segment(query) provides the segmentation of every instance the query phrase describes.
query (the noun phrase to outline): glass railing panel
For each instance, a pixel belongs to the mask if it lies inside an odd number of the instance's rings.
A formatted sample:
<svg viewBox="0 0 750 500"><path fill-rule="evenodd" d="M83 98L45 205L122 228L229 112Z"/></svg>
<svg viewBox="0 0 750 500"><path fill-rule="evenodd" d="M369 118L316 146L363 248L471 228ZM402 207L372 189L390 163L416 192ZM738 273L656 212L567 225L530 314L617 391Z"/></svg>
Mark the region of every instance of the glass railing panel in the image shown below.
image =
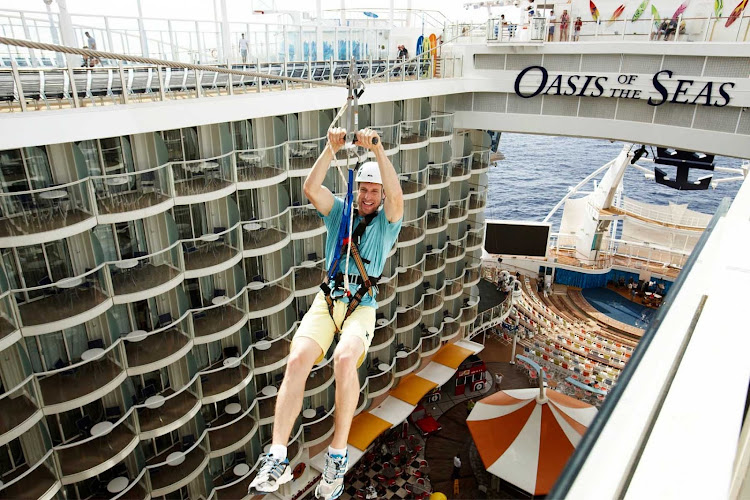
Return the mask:
<svg viewBox="0 0 750 500"><path fill-rule="evenodd" d="M245 351L237 356L223 357L213 361L211 365L206 369L200 372L201 393L203 398L212 397L221 394L234 388L241 384L250 374L253 366L252 353L252 347L248 347Z"/></svg>
<svg viewBox="0 0 750 500"><path fill-rule="evenodd" d="M484 170L489 167L491 150L483 150L481 151L476 151L472 152L472 159L471 166L472 170Z"/></svg>
<svg viewBox="0 0 750 500"><path fill-rule="evenodd" d="M290 269L285 275L272 282L267 282L258 277L249 283L247 287L248 291L248 310L252 313L257 313L273 307L286 301L293 293L293 275L294 269Z"/></svg>
<svg viewBox="0 0 750 500"><path fill-rule="evenodd" d="M189 413L195 406L199 400L198 395L198 376L196 375L191 382L179 389L168 388L161 393L150 397L135 406L138 417L141 432L149 432L174 423Z"/></svg>
<svg viewBox="0 0 750 500"><path fill-rule="evenodd" d="M325 145L326 138L322 137L317 139L289 141L285 144L287 152L288 163L290 171L311 169Z"/></svg>
<svg viewBox="0 0 750 500"><path fill-rule="evenodd" d="M39 461L29 467L23 466L16 469L12 472L3 475L4 484L0 488L0 497L10 499L37 498L42 498L44 494L50 490L57 481L54 451L50 449Z"/></svg>
<svg viewBox="0 0 750 500"><path fill-rule="evenodd" d="M378 283L378 292L376 298L379 304L385 302L393 297L396 291L397 278L392 277L385 282L386 277Z"/></svg>
<svg viewBox="0 0 750 500"><path fill-rule="evenodd" d="M429 186L435 186L443 184L449 181L451 173L451 168L450 162L447 162L439 164L433 164L429 166L429 170L428 183Z"/></svg>
<svg viewBox="0 0 750 500"><path fill-rule="evenodd" d="M392 341L396 334L395 328L393 324L389 324L388 320L382 317L383 323L382 325L378 325L378 321L376 321L376 326L371 343L372 346L376 346L388 343Z"/></svg>
<svg viewBox="0 0 750 500"><path fill-rule="evenodd" d="M165 359L181 350L190 342L192 325L190 314L186 314L172 323L171 317L168 313L160 317L160 323L166 323L152 331L139 336L125 337L125 346L128 368L142 367L156 363L169 364Z"/></svg>
<svg viewBox="0 0 750 500"><path fill-rule="evenodd" d="M13 298L12 294L8 292L0 298L0 340L1 340L18 329L18 327L13 310L12 302Z"/></svg>
<svg viewBox="0 0 750 500"><path fill-rule="evenodd" d="M59 280L55 283L13 291L20 315L21 326L35 326L62 320L84 313L105 302L111 296L107 286L105 264L97 268L79 276L70 277Z"/></svg>
<svg viewBox="0 0 750 500"><path fill-rule="evenodd" d="M423 277L422 266L421 262L417 265L407 268L399 269L397 285L399 287L404 287L412 284L418 281L421 281Z"/></svg>
<svg viewBox="0 0 750 500"><path fill-rule="evenodd" d="M334 376L333 367L333 362L332 364L333 356L327 360L324 360L322 365L316 365L310 373L305 385L305 392L314 390L320 387L330 380Z"/></svg>
<svg viewBox="0 0 750 500"><path fill-rule="evenodd" d="M409 120L400 122L401 128L400 135L401 145L420 143L429 140L429 131L430 117L419 120Z"/></svg>
<svg viewBox="0 0 750 500"><path fill-rule="evenodd" d="M275 409L277 392L279 388L275 386L269 386L274 387L277 391L272 394L266 395L261 392L256 399L258 406L258 415L260 420L262 420L273 417L275 413Z"/></svg>
<svg viewBox="0 0 750 500"><path fill-rule="evenodd" d="M439 328L435 327L431 327L422 332L421 344L420 353L430 353L434 351L440 347L441 341L441 333Z"/></svg>
<svg viewBox="0 0 750 500"><path fill-rule="evenodd" d="M290 225L294 227L293 222L290 224L290 211L286 210L278 215L259 220L242 221L240 224L242 230L243 246L244 250L257 250L274 245L282 241L289 235Z"/></svg>
<svg viewBox="0 0 750 500"><path fill-rule="evenodd" d="M450 163L450 173L451 177L462 177L468 175L470 171L472 155L468 155L466 156L452 159Z"/></svg>
<svg viewBox="0 0 750 500"><path fill-rule="evenodd" d="M325 259L321 259L317 261L304 261L298 266L294 268L294 289L298 291L311 289L317 287L322 283L326 276Z"/></svg>
<svg viewBox="0 0 750 500"><path fill-rule="evenodd" d="M482 245L483 241L484 229L476 229L478 230L473 230L467 233L466 246L470 248Z"/></svg>
<svg viewBox="0 0 750 500"><path fill-rule="evenodd" d="M405 173L400 173L399 176L402 191L404 195L413 195L422 192L426 190L429 166L417 172Z"/></svg>
<svg viewBox="0 0 750 500"><path fill-rule="evenodd" d="M465 271L465 283L470 283L474 282L478 280L480 276L480 271L479 267L475 267L477 268L467 268Z"/></svg>
<svg viewBox="0 0 750 500"><path fill-rule="evenodd" d="M431 118L431 137L443 137L452 135L453 131L453 123L454 115L451 113L433 112L433 116Z"/></svg>
<svg viewBox="0 0 750 500"><path fill-rule="evenodd" d="M276 337L272 334L268 334L264 337L256 341L253 346L255 367L260 368L274 364L284 359L289 355L292 338L297 327L297 323L288 331Z"/></svg>
<svg viewBox="0 0 750 500"><path fill-rule="evenodd" d="M446 259L455 259L463 256L466 252L465 245L466 237L462 238L463 239L448 242L446 253Z"/></svg>
<svg viewBox="0 0 750 500"><path fill-rule="evenodd" d="M93 216L90 196L86 179L80 181L28 191L19 191L7 193L0 193L0 203L3 209L0 219L0 238L33 234L61 229L81 222Z"/></svg>
<svg viewBox="0 0 750 500"><path fill-rule="evenodd" d="M253 431L257 423L255 416L255 406L257 405L254 401L249 408L243 409L241 403L229 403L224 406L224 412L214 420L210 424L208 431L209 438L212 450L221 450L235 446L237 442L241 440Z"/></svg>
<svg viewBox="0 0 750 500"><path fill-rule="evenodd" d="M240 238L241 225L237 224L234 228L226 229L222 227L214 227L213 231L205 234L197 238L181 240L186 271L194 271L212 267L228 261L240 253L242 242Z"/></svg>
<svg viewBox="0 0 750 500"><path fill-rule="evenodd" d="M176 161L171 164L175 196L191 196L204 194L220 190L231 185L233 181L231 154L211 158L189 161Z"/></svg>
<svg viewBox="0 0 750 500"><path fill-rule="evenodd" d="M228 329L241 322L245 319L246 302L244 289L234 297L229 297L220 295L212 298L212 305L199 309L195 309L191 311L193 319L193 329L195 338L205 337Z"/></svg>
<svg viewBox="0 0 750 500"><path fill-rule="evenodd" d="M464 200L451 201L449 204L449 211L448 216L450 220L454 220L462 218L468 215L467 207L468 201L468 195Z"/></svg>
<svg viewBox="0 0 750 500"><path fill-rule="evenodd" d="M308 423L304 423L303 426L304 438L305 442L311 442L319 439L326 435L333 427L334 423L334 415L332 410L326 414L314 419Z"/></svg>
<svg viewBox="0 0 750 500"><path fill-rule="evenodd" d="M247 182L260 181L281 175L286 172L286 155L285 146L283 144L273 147L253 149L235 152L237 164L237 180L240 182Z"/></svg>
<svg viewBox="0 0 750 500"><path fill-rule="evenodd" d="M450 317L446 316L444 319L441 335L442 339L447 339L451 338L456 335L460 331L461 326L459 322Z"/></svg>
<svg viewBox="0 0 750 500"><path fill-rule="evenodd" d="M24 422L40 409L41 406L36 393L36 387L34 381L34 376L32 375L15 387L10 389L0 396L0 415L4 415L0 420L0 437Z"/></svg>
<svg viewBox="0 0 750 500"><path fill-rule="evenodd" d="M203 462L207 453L205 449L207 431L203 431L202 436L193 444L185 448L182 443L178 443L164 450L146 462L150 477L152 490L167 488L194 473ZM186 436L182 436L183 442Z"/></svg>
<svg viewBox="0 0 750 500"><path fill-rule="evenodd" d="M424 297L424 310L429 311L437 308L442 306L444 301L442 294L443 290L433 293L429 293L430 289Z"/></svg>
<svg viewBox="0 0 750 500"><path fill-rule="evenodd" d="M417 322L421 319L421 311L422 313L421 302L420 303L407 309L402 307L398 307L397 311L396 328L403 328L413 324Z"/></svg>
<svg viewBox="0 0 750 500"><path fill-rule="evenodd" d="M369 372L373 374L367 377L369 390L370 395L376 393L386 388L393 381L393 364L389 364L387 370L384 370L385 366L372 367Z"/></svg>
<svg viewBox="0 0 750 500"><path fill-rule="evenodd" d="M179 276L182 271L182 262L178 255L173 251L180 243L176 243L170 247L148 255L139 255L108 264L114 295L122 295L141 292L157 287Z"/></svg>
<svg viewBox="0 0 750 500"><path fill-rule="evenodd" d="M88 434L73 442L54 447L57 454L63 476L68 476L81 473L102 465L111 460L128 447L136 436L136 430L135 411L131 410L126 415L113 422L104 420L94 424Z"/></svg>
<svg viewBox="0 0 750 500"><path fill-rule="evenodd" d="M478 210L482 209L486 206L487 198L487 187L477 187L472 189L469 194L468 209L471 210Z"/></svg>
<svg viewBox="0 0 750 500"><path fill-rule="evenodd" d="M435 208L429 209L426 213L426 224L425 226L427 230L435 230L439 228L444 227L448 222L447 214L448 216L449 207L444 207L446 208L440 209Z"/></svg>
<svg viewBox="0 0 750 500"><path fill-rule="evenodd" d="M397 374L413 368L419 363L420 355L420 344L415 347L410 349L408 346L404 346L396 352L396 365L395 370Z"/></svg>
<svg viewBox="0 0 750 500"><path fill-rule="evenodd" d="M291 224L293 233L299 233L314 230L324 226L323 218L319 216L317 212L312 205L307 206L295 207L291 207Z"/></svg>
<svg viewBox="0 0 750 500"><path fill-rule="evenodd" d="M397 240L399 244L408 244L409 242L417 240L425 235L425 231L426 219L426 215L423 216L417 219L403 223Z"/></svg>
<svg viewBox="0 0 750 500"><path fill-rule="evenodd" d="M432 249L432 253L425 255L425 262L424 269L425 273L438 269L445 265L445 258L442 253L440 249ZM446 251L447 254L447 248Z"/></svg>
<svg viewBox="0 0 750 500"><path fill-rule="evenodd" d="M93 188L99 214L108 214L121 213L148 208L169 200L173 195L170 180L171 172L168 164L156 168L130 173L125 172L120 174L100 176L91 176L89 180Z"/></svg>
<svg viewBox="0 0 750 500"><path fill-rule="evenodd" d="M391 125L372 125L370 128L378 134L381 140L383 147L386 151L396 149L400 144L400 124L395 124Z"/></svg>

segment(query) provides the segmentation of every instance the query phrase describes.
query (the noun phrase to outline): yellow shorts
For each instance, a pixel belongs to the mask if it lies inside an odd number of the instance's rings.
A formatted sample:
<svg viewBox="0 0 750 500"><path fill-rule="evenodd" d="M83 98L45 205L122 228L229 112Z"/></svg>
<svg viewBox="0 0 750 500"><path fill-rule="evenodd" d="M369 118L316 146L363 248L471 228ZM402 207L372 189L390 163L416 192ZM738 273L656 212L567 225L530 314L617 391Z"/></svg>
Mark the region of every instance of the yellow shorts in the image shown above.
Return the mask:
<svg viewBox="0 0 750 500"><path fill-rule="evenodd" d="M322 352L316 363L322 361L333 340L335 332L335 326L329 312L327 303L321 290L316 295L310 309L306 312L296 333L293 340L299 337L306 337L315 341L320 347ZM358 367L362 364L371 343L374 333L376 314L375 308L364 306L358 306L346 320L341 331L341 337L354 336L360 339L364 346L364 350L358 362ZM337 325L341 325L348 304L337 299L334 303L334 317Z"/></svg>

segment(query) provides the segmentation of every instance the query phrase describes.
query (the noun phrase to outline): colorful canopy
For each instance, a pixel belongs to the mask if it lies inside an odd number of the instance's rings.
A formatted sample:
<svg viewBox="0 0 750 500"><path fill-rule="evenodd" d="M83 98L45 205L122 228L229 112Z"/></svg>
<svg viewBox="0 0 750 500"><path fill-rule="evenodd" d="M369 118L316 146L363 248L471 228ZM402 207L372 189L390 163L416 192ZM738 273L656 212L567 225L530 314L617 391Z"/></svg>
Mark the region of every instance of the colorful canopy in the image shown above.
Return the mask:
<svg viewBox="0 0 750 500"><path fill-rule="evenodd" d="M580 439L597 412L595 407L552 390L546 390L544 400L539 400L540 390L535 388L500 391L478 402L467 419L467 424L487 471L534 495L548 494Z"/></svg>

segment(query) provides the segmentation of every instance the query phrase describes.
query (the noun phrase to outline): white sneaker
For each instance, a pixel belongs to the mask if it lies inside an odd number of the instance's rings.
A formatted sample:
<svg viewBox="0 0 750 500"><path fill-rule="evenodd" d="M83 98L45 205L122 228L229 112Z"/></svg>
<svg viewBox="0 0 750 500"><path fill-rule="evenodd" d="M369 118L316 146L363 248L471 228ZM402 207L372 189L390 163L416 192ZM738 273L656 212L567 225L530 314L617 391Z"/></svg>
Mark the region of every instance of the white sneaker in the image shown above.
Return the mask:
<svg viewBox="0 0 750 500"><path fill-rule="evenodd" d="M348 461L348 454L343 456L339 455L331 455L327 453L325 465L322 477L316 488L315 493L316 498L322 498L326 500L333 500L341 496L344 490L344 477L347 469Z"/></svg>
<svg viewBox="0 0 750 500"><path fill-rule="evenodd" d="M260 468L258 473L251 483L248 489L248 494L252 495L260 493L268 493L277 491L280 485L287 483L292 479L292 471L288 459L281 461L268 454L262 454L260 458L261 463Z"/></svg>

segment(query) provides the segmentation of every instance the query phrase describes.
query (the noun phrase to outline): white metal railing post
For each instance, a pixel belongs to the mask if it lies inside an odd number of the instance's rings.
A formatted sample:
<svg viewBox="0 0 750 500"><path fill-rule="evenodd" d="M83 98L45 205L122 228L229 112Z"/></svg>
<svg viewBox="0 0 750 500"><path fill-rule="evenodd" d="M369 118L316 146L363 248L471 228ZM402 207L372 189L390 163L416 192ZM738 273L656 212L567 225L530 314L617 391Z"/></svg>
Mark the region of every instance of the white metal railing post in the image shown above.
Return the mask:
<svg viewBox="0 0 750 500"><path fill-rule="evenodd" d="M138 16L137 22L140 36L141 46L142 53L144 57L149 57L148 42L143 21L142 8L141 4L141 0L137 0Z"/></svg>
<svg viewBox="0 0 750 500"><path fill-rule="evenodd" d="M127 83L125 77L123 65L123 61L119 59L118 64L118 68L121 84L122 93L121 100L123 104L128 104L129 102ZM75 89L73 86L73 91L77 94ZM71 85L73 85L73 80L71 80Z"/></svg>
<svg viewBox="0 0 750 500"><path fill-rule="evenodd" d="M677 25L675 31L675 36L674 40L675 42L679 40L680 33L680 29L682 17L682 15L681 13L679 17L678 15Z"/></svg>
<svg viewBox="0 0 750 500"><path fill-rule="evenodd" d="M11 57L11 69L13 76L14 84L22 112L26 112L26 102L17 65L15 59Z"/></svg>
<svg viewBox="0 0 750 500"><path fill-rule="evenodd" d="M257 78L258 85L257 83L256 89L257 87L257 91L259 94L262 90L262 79L259 75ZM256 57L256 70L259 74L261 72L260 65L260 59Z"/></svg>
<svg viewBox="0 0 750 500"><path fill-rule="evenodd" d="M704 30L703 39L704 42L707 41L710 26L713 18L713 14L709 14L706 25Z"/></svg>
<svg viewBox="0 0 750 500"><path fill-rule="evenodd" d="M195 21L195 31L197 43L198 62L202 61L203 57L203 47L201 37L201 32L199 28L199 24L198 21ZM190 62L197 62L194 60Z"/></svg>
<svg viewBox="0 0 750 500"><path fill-rule="evenodd" d="M107 16L104 16L104 20L105 32L107 39L108 50L112 52L116 52L116 51L113 44L112 33L109 24L109 20Z"/></svg>
<svg viewBox="0 0 750 500"><path fill-rule="evenodd" d="M171 55L173 61L179 61L179 54L174 35L171 19L167 20L168 33L170 48Z"/></svg>
<svg viewBox="0 0 750 500"><path fill-rule="evenodd" d="M159 81L159 94L161 102L166 100L166 96L164 86L164 79L163 75L162 68L161 66L157 66L157 74Z"/></svg>
<svg viewBox="0 0 750 500"><path fill-rule="evenodd" d="M24 34L27 40L31 40L33 39L31 35L27 21L25 15L23 11L20 11L19 14ZM40 65L40 63L35 50L33 49L28 49L29 55L33 65Z"/></svg>

